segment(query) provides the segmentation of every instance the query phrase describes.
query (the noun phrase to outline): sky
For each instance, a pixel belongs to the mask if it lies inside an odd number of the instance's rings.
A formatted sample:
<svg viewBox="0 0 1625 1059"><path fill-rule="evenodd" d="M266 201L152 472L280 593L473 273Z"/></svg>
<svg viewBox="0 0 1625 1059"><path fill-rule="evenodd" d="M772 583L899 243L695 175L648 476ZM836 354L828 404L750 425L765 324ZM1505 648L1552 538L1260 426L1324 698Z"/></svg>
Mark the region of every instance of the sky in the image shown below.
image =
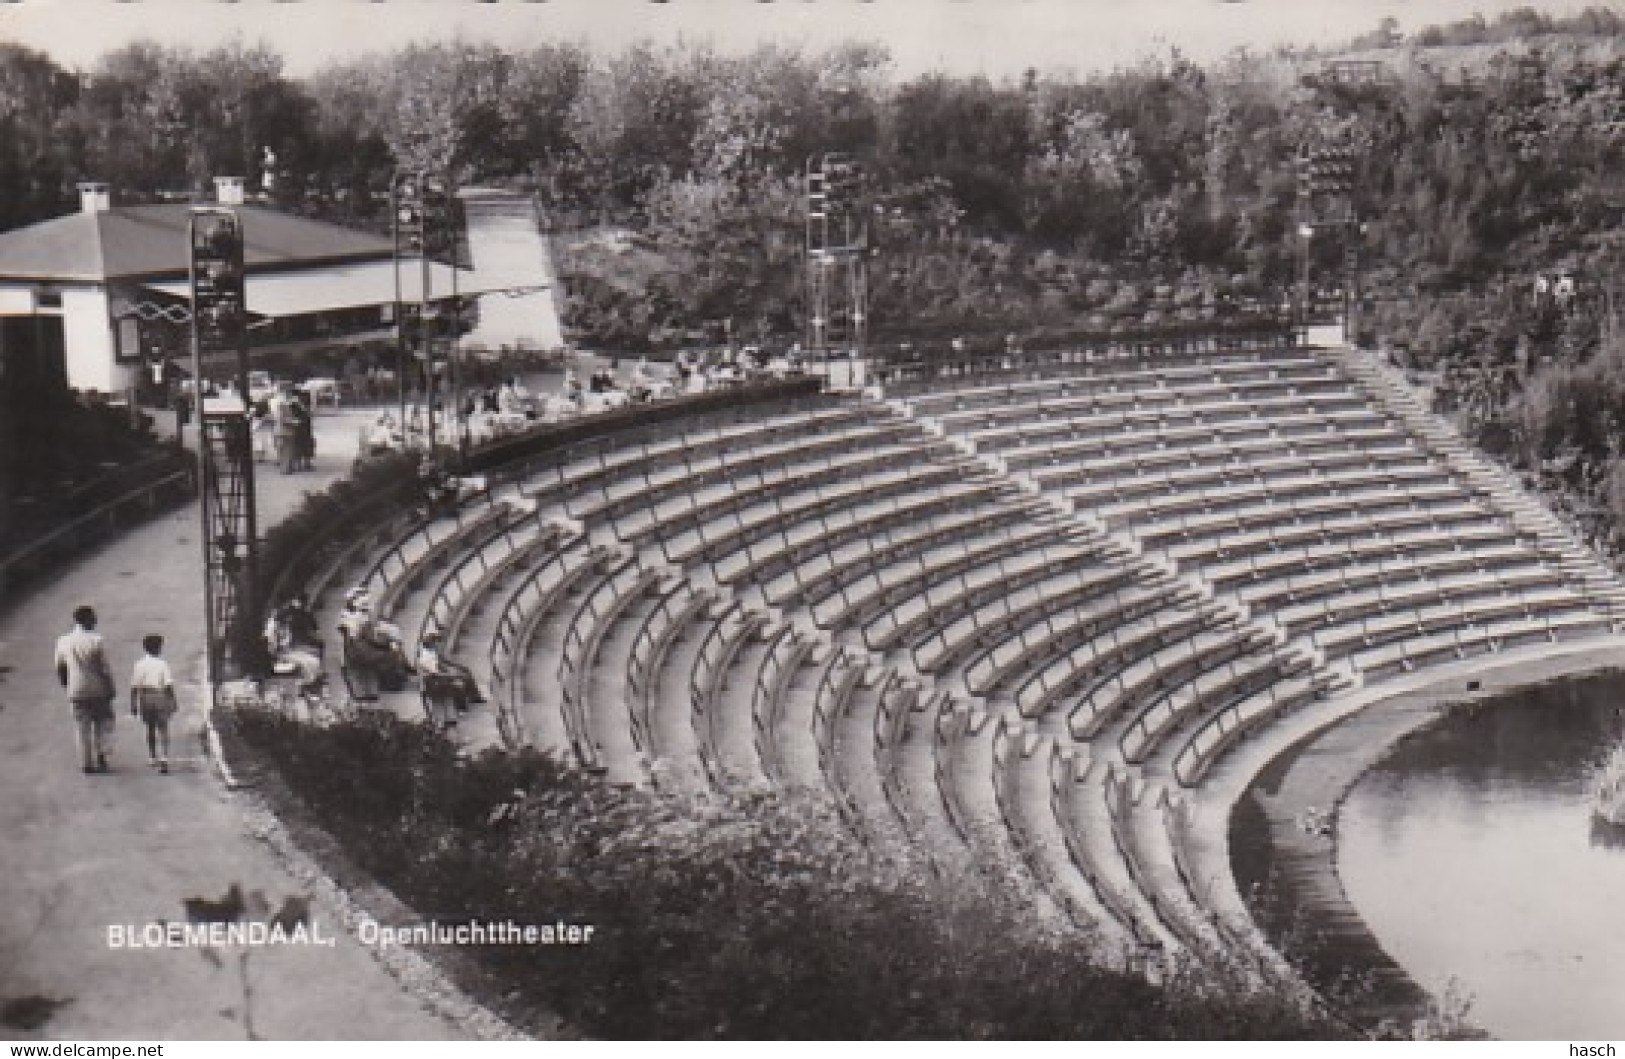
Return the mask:
<svg viewBox="0 0 1625 1059"><path fill-rule="evenodd" d="M746 51L764 42L799 43L815 49L846 39L876 40L889 48L898 73L905 77L932 70L1013 78L1029 67L1045 72L1088 74L1177 49L1199 61L1218 57L1243 45L1260 52L1279 44L1336 44L1374 28L1383 16L1395 16L1402 31L1524 5L1559 14L1592 5L1620 7L1625 0L766 0L504 0L482 3L471 0L242 0L233 4L214 0L15 0L0 4L0 38L38 48L67 66L86 70L106 51L142 37L201 48L238 39L248 45L265 43L283 55L288 73L302 77L330 62L420 41L470 40L523 47L548 41L579 41L610 52L639 40L708 42L722 51Z"/></svg>

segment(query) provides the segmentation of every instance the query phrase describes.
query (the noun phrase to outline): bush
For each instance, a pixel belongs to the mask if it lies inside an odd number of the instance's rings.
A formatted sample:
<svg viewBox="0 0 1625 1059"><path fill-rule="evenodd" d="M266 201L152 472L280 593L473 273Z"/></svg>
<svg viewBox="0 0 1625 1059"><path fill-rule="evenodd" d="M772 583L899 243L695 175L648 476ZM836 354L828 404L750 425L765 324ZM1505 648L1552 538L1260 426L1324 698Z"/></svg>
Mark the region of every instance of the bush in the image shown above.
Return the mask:
<svg viewBox="0 0 1625 1059"><path fill-rule="evenodd" d="M687 799L603 783L532 750L463 756L437 733L390 719L313 728L253 710L225 716L224 726L278 772L351 856L410 905L445 924L473 919L593 925L592 943L581 946L493 946L472 951L493 982L486 996L519 1022L539 1028L555 1013L588 1035L623 1038L1141 1038L1320 1037L1343 1032L1274 997L1214 990L1193 980L1164 989L1098 965L1086 938L1046 930L992 878L938 876L914 851L871 848L853 836L823 800L787 792Z"/></svg>

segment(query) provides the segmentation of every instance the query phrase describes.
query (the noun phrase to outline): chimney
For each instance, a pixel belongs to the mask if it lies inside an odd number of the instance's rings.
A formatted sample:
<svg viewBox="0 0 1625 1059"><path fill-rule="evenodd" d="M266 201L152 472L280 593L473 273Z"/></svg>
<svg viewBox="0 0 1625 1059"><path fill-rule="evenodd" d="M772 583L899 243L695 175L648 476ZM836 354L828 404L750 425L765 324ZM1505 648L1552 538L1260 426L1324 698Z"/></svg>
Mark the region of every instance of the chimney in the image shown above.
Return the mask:
<svg viewBox="0 0 1625 1059"><path fill-rule="evenodd" d="M237 176L215 176L214 180L217 204L227 206L234 206L243 205L245 200L244 185L244 178Z"/></svg>
<svg viewBox="0 0 1625 1059"><path fill-rule="evenodd" d="M80 195L81 212L88 213L96 213L109 211L111 203L110 188L108 184L97 182L81 182L76 185Z"/></svg>

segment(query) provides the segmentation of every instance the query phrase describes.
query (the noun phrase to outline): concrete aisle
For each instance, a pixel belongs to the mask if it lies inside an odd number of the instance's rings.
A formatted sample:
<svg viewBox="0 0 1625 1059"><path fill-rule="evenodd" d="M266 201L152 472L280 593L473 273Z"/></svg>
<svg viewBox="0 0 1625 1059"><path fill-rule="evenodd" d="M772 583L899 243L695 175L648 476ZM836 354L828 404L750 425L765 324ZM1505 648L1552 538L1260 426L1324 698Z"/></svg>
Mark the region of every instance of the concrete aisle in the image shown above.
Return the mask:
<svg viewBox="0 0 1625 1059"><path fill-rule="evenodd" d="M305 889L249 831L243 805L223 789L202 749L200 695L194 682L202 655L201 563L196 509L189 507L155 520L72 565L0 616L0 819L0 1010L12 1005L0 1037L70 1039L242 1039L243 991L235 954L216 968L197 949L112 949L109 927L184 920L184 898L219 898L232 884L263 893L273 906ZM344 933L335 910L317 903L311 920L335 945L255 949L248 963L254 1028L265 1039L448 1039L459 1030L421 1007L356 938ZM97 608L120 693L110 775L86 775L80 772L71 714L51 667L53 640L70 627L73 608L84 602ZM167 656L183 688L181 713L175 718L172 775L148 769L142 725L128 714L128 675L147 631L165 635ZM356 413L320 416L317 471L288 478L261 464L261 525L270 525L302 495L345 471L355 451ZM15 1024L27 1006L15 1002L34 996L62 1003L47 1020L31 1029Z"/></svg>

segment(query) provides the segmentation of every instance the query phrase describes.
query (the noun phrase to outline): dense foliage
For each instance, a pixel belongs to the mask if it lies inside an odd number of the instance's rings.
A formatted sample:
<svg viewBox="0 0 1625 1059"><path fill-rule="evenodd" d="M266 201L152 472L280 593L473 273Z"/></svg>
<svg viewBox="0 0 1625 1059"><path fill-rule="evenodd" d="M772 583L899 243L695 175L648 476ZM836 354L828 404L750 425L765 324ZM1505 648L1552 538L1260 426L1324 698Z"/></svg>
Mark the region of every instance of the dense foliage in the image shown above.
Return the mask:
<svg viewBox="0 0 1625 1059"><path fill-rule="evenodd" d="M238 43L201 54L147 43L128 46L75 73L17 46L0 46L0 229L70 209L75 178L107 179L127 201L201 192L211 173L243 173L287 208L362 224L385 224L384 194L394 165L448 170L459 182L502 183L535 190L559 232L608 231L564 240L571 323L591 338L623 347L731 323L733 338L794 335L800 319L801 173L808 156L836 150L864 161L878 206L873 301L881 335L1008 330L1089 319L1203 319L1250 301L1277 304L1296 279L1298 147L1318 129L1356 146L1355 207L1367 224L1359 246L1386 331L1415 332L1447 293L1479 290L1516 267L1576 268L1595 284L1603 231L1617 228L1614 173L1621 162L1621 19L1601 9L1560 21L1528 10L1400 37L1389 22L1341 58L1380 59L1385 72L1377 82L1348 81L1323 55L1241 53L1204 68L1176 54L1081 80L1029 75L1012 83L930 74L898 82L882 49L857 43L813 54L771 46L737 57L690 45L599 55L568 44L518 51L467 43L422 45L333 67L303 81L285 76L277 54ZM1332 237L1317 240L1317 270L1335 276L1345 246Z"/></svg>
<svg viewBox="0 0 1625 1059"><path fill-rule="evenodd" d="M488 999L531 1028L548 1027L553 1015L591 1036L623 1038L1318 1038L1348 1033L1269 994L1182 978L1160 988L1096 965L1086 939L1043 930L1009 892L973 876L940 877L907 850L879 850L858 842L822 800L794 792L686 799L607 784L534 751L467 756L432 730L391 719L314 728L254 710L232 713L227 730L280 775L348 855L418 911L445 926L476 919L594 926L591 943L573 946L493 946L476 949Z"/></svg>

